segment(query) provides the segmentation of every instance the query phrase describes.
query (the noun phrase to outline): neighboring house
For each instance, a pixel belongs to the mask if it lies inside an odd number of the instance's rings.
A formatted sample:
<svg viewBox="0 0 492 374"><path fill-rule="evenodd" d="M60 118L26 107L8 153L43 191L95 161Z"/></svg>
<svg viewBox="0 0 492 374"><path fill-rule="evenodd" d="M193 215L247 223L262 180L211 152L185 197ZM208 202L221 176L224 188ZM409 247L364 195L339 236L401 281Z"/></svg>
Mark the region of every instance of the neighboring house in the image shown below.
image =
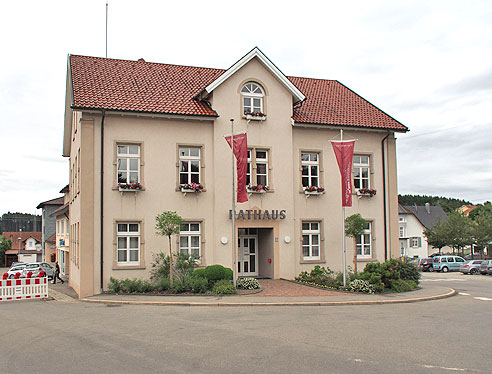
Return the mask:
<svg viewBox="0 0 492 374"><path fill-rule="evenodd" d="M5 256L5 262L8 267L14 262L24 262L29 263L41 261L42 252L41 247L41 232L22 232L5 232L1 235L6 239L10 239L12 243L11 249L6 251Z"/></svg>
<svg viewBox="0 0 492 374"><path fill-rule="evenodd" d="M404 257L426 258L433 253L438 252L438 249L428 245L427 239L424 235L424 230L431 227L440 220L445 220L447 216L443 209L439 206L432 206L428 203L423 206L405 206L399 205L399 233L400 255ZM450 249L446 247L444 250Z"/></svg>
<svg viewBox="0 0 492 374"><path fill-rule="evenodd" d="M54 265L57 259L56 237L56 234L54 234L45 240L45 252L44 256L45 258L45 262L51 263L51 265Z"/></svg>
<svg viewBox="0 0 492 374"><path fill-rule="evenodd" d="M468 217L471 211L472 211L478 207L479 206L471 205L462 205L456 209L456 211L463 215Z"/></svg>
<svg viewBox="0 0 492 374"><path fill-rule="evenodd" d="M318 264L342 271L342 243L343 239L340 174L330 140L339 138L342 129L344 140L356 139L352 170L353 206L346 209L346 216L359 213L366 219L366 231L354 242L348 240L348 264L356 250L360 269L367 263L399 256L396 150L395 133L409 131L406 127L337 81L286 76L256 47L226 70L162 64L70 55L68 63L63 155L70 158L69 208L70 226L70 284L80 297L96 294L107 289L110 277L149 279L154 253L169 251L166 239L155 234L155 216L166 210L176 211L184 220L180 234L173 238L173 250L200 256L200 266L215 264L233 267L232 216L232 155L224 136L231 133L231 119L234 119L234 133L247 132L249 201L236 205L237 269L239 276L291 279ZM141 183L142 190L123 190L119 183ZM203 186L202 192L193 192L184 186L196 182ZM365 188L377 190L376 196L360 194ZM307 192L316 187L325 188L324 193ZM253 191L266 184L269 191Z"/></svg>
<svg viewBox="0 0 492 374"><path fill-rule="evenodd" d="M69 273L69 253L70 255L69 246L69 213L68 200L69 186L67 185L59 192L64 194L64 203L50 215L56 218L56 233L55 237L56 255L56 259L59 263L61 274L68 275Z"/></svg>
<svg viewBox="0 0 492 374"><path fill-rule="evenodd" d="M41 203L35 208L42 209L42 261L49 261L46 255L46 240L52 236L56 231L55 227L56 217L52 216L53 212L63 205L63 197L52 199Z"/></svg>

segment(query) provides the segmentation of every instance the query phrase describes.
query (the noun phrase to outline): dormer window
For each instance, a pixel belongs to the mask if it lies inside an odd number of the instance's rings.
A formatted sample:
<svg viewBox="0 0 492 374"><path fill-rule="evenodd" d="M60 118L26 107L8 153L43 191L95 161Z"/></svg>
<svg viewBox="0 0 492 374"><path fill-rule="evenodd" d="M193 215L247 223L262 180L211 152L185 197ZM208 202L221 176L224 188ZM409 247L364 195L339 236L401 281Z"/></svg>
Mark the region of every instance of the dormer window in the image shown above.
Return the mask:
<svg viewBox="0 0 492 374"><path fill-rule="evenodd" d="M262 89L259 85L255 83L250 82L245 84L241 90L241 92L243 99L243 112L245 116L255 116L264 117L263 100L264 94Z"/></svg>

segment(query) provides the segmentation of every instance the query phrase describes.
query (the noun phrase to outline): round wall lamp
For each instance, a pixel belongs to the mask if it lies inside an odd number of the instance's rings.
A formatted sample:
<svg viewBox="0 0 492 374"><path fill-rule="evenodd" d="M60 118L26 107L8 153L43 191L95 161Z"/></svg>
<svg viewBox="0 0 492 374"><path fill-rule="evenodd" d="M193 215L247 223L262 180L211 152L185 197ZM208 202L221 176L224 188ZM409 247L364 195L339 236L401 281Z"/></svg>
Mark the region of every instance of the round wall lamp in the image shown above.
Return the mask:
<svg viewBox="0 0 492 374"><path fill-rule="evenodd" d="M291 241L291 240L290 236L285 236L284 240L286 243L290 243Z"/></svg>
<svg viewBox="0 0 492 374"><path fill-rule="evenodd" d="M221 243L223 244L227 244L228 242L228 238L224 236L222 237L221 238Z"/></svg>

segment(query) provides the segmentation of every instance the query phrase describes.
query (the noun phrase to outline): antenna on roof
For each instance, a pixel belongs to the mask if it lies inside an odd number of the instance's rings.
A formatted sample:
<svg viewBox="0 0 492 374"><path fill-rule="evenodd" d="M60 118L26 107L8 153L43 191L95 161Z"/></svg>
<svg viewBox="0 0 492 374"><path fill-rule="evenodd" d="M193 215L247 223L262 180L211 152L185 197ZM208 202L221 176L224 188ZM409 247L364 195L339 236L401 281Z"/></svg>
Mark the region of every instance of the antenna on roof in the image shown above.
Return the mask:
<svg viewBox="0 0 492 374"><path fill-rule="evenodd" d="M106 41L105 56L107 59L108 55L107 51L108 41L108 1L106 1Z"/></svg>

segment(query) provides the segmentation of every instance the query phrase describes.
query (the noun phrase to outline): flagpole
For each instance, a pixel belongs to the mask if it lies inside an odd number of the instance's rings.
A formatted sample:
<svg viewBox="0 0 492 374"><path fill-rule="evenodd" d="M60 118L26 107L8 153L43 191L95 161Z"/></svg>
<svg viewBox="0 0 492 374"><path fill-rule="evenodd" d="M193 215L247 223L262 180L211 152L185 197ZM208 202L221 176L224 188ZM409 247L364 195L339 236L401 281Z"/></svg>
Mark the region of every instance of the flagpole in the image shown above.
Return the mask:
<svg viewBox="0 0 492 374"><path fill-rule="evenodd" d="M236 288L237 271L236 258L236 240L235 217L235 204L236 206L235 197L235 188L234 165L234 157L235 159L234 152L234 119L230 119L231 123L232 131L231 138L232 160L232 240L233 262L233 284Z"/></svg>
<svg viewBox="0 0 492 374"><path fill-rule="evenodd" d="M342 201L342 240L343 246L342 244L343 250L343 283L344 289L346 286L346 247L345 226L345 221L346 209L344 204ZM340 138L343 143L343 131L344 130L340 129ZM344 193L343 188L342 187L342 197Z"/></svg>

